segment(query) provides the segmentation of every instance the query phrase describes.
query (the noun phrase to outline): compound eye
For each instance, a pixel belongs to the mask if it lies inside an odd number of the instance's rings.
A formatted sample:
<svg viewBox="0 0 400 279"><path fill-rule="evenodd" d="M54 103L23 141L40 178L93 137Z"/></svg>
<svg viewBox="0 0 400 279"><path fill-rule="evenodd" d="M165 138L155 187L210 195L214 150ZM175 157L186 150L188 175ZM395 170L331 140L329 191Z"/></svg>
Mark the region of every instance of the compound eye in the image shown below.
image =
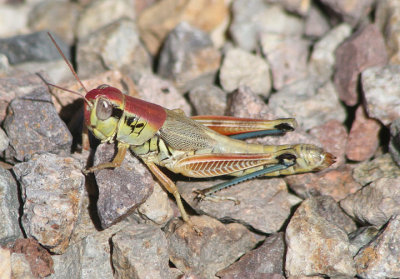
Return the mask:
<svg viewBox="0 0 400 279"><path fill-rule="evenodd" d="M106 84L103 84L99 86L98 85L97 89L103 89L109 87L110 87L110 86Z"/></svg>
<svg viewBox="0 0 400 279"><path fill-rule="evenodd" d="M96 107L96 115L99 120L105 120L111 117L113 109L112 105L110 101L105 99L99 99L99 100Z"/></svg>

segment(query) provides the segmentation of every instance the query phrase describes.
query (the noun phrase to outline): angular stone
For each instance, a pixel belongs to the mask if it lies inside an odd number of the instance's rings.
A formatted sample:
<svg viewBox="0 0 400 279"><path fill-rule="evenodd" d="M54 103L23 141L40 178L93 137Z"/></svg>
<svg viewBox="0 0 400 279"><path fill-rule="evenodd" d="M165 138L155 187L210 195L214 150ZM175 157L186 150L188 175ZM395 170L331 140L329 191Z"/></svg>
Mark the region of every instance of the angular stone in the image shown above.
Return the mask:
<svg viewBox="0 0 400 279"><path fill-rule="evenodd" d="M9 105L7 116L4 122L4 128L10 140L10 144L6 152L6 157L10 160L24 161L28 160L35 154L48 152L69 154L72 142L72 137L64 122L60 119L51 101L50 95L46 87L41 87L24 96L13 100Z"/></svg>
<svg viewBox="0 0 400 279"><path fill-rule="evenodd" d="M369 117L378 119L386 126L396 119L400 117L400 89L399 91L400 82L397 77L400 73L400 65L388 65L383 67L372 67L363 71L361 80L367 113Z"/></svg>
<svg viewBox="0 0 400 279"><path fill-rule="evenodd" d="M19 224L19 206L20 208L18 193L18 187L13 177L9 171L0 167L0 234L0 245L4 245L9 241L15 240L22 237L22 233Z"/></svg>
<svg viewBox="0 0 400 279"><path fill-rule="evenodd" d="M216 275L222 278L267 278L267 274L271 274L281 275L283 279L284 272L285 242L283 233L278 233L267 237L261 246L247 253L236 262L230 266L218 272Z"/></svg>
<svg viewBox="0 0 400 279"><path fill-rule="evenodd" d="M13 169L14 173L21 185L22 198L24 203L22 221L23 228L28 236L37 239L39 243L54 253L63 253L68 246L70 237L79 217L84 190L84 177L81 171L82 166L75 160L71 157L63 157L48 153L40 155L34 155L30 161L15 165Z"/></svg>
<svg viewBox="0 0 400 279"><path fill-rule="evenodd" d="M190 102L193 106L197 115L224 115L226 110L227 104L227 93L218 87L213 85L203 85L193 88L189 93L189 98Z"/></svg>
<svg viewBox="0 0 400 279"><path fill-rule="evenodd" d="M390 126L390 134L391 136L389 144L389 151L393 159L397 164L399 167L400 165L400 118L399 118L392 122Z"/></svg>
<svg viewBox="0 0 400 279"><path fill-rule="evenodd" d="M107 70L117 70L121 69L129 72L134 70L139 72L144 71L150 72L150 57L142 44L139 37L135 22L127 19L122 19L105 27L91 35L79 41L77 48L77 52L78 70L80 77L86 77L103 72Z"/></svg>
<svg viewBox="0 0 400 279"><path fill-rule="evenodd" d="M4 248L4 249L0 247L0 278L11 278L11 269L12 271L11 264L11 257L10 250Z"/></svg>
<svg viewBox="0 0 400 279"><path fill-rule="evenodd" d="M307 77L307 61L309 54L310 43L306 40L299 37L287 36L274 33L266 33L261 35L260 40L262 50L265 57L266 57L271 69L273 86L276 90L280 90L285 86ZM296 56L296 60L292 58Z"/></svg>
<svg viewBox="0 0 400 279"><path fill-rule="evenodd" d="M351 242L352 255L356 256L360 249L364 247L370 243L378 234L379 233L379 229L377 227L373 226L365 226L367 227L362 227L353 232L349 234L350 244Z"/></svg>
<svg viewBox="0 0 400 279"><path fill-rule="evenodd" d="M13 36L18 33L22 33L28 29L27 20L28 22L28 15L31 9L30 9L29 5L6 5L2 4L0 11L0 16L2 24L0 24L0 37L4 38L5 37Z"/></svg>
<svg viewBox="0 0 400 279"><path fill-rule="evenodd" d="M335 52L336 60L336 71L334 77L334 82L339 94L339 98L348 106L353 106L358 103L359 99L357 88L359 74L366 69L373 66L384 65L387 63L387 54L383 38L381 33L375 25L371 24L361 29L356 32L338 47Z"/></svg>
<svg viewBox="0 0 400 279"><path fill-rule="evenodd" d="M348 196L340 202L340 205L348 215L356 219L363 224L369 224L377 226L383 226L391 217L400 213L400 177L394 178L385 178L380 178L372 182L357 192Z"/></svg>
<svg viewBox="0 0 400 279"><path fill-rule="evenodd" d="M178 89L182 92L186 92L199 85L210 85L214 82L220 64L221 56L220 52L214 47L209 35L205 32L192 26L185 22L181 22L168 35L161 50L157 72L161 77L172 80Z"/></svg>
<svg viewBox="0 0 400 279"><path fill-rule="evenodd" d="M237 48L233 48L226 53L220 70L219 77L221 83L225 91L234 91L240 86L248 86L254 93L262 95L265 97L269 96L271 88L271 83L268 64L262 58Z"/></svg>
<svg viewBox="0 0 400 279"><path fill-rule="evenodd" d="M144 10L140 15L138 21L138 25L140 29L141 36L151 54L154 55L158 52L160 47L166 36L178 23L185 21L194 26L206 32L211 31L223 23L228 16L228 7L224 0L199 0L195 1L185 0L161 0ZM207 13L203 12L207 9Z"/></svg>
<svg viewBox="0 0 400 279"><path fill-rule="evenodd" d="M97 203L97 208L101 224L103 228L107 228L131 213L151 195L155 183L149 170L135 157L128 151L121 166L114 169L103 169L95 172L95 176L99 191L99 195ZM115 145L106 143L98 146L96 152L94 162L95 166L104 162L110 162L114 157L115 149Z"/></svg>
<svg viewBox="0 0 400 279"><path fill-rule="evenodd" d="M199 201L195 199L196 195L195 190L201 190L213 186L223 181L217 180L203 182L185 182L179 181L177 184L179 191L186 202L200 214L206 214L212 217L222 220L234 220L240 223L245 224L265 233L274 233L278 231L286 221L290 214L292 206L302 201L294 196L288 193L286 185L283 179L277 178L272 179L256 179L244 182L222 190L214 195L227 198L231 197L238 200L241 204L236 204L230 200L220 201L218 202L206 200Z"/></svg>
<svg viewBox="0 0 400 279"><path fill-rule="evenodd" d="M293 191L302 198L306 198L310 196L329 195L337 201L339 201L361 189L362 186L353 179L352 175L353 167L349 165L344 165L338 168L316 173L308 173L289 176L285 177L285 180Z"/></svg>
<svg viewBox="0 0 400 279"><path fill-rule="evenodd" d="M354 259L356 264L357 272L363 278L369 279L382 278L396 278L400 277L400 263L399 259L400 249L400 236L399 232L400 228L400 216L397 215L390 219L387 225L377 237L367 245L361 249Z"/></svg>
<svg viewBox="0 0 400 279"><path fill-rule="evenodd" d="M257 237L242 225L237 223L223 224L216 220L206 216L192 216L191 221L202 234L200 235L194 231L192 225L186 223L177 228L176 231L166 236L169 242L169 253L171 262L179 269L187 274L192 274L197 277L202 278L213 278L217 271L227 267L255 246L257 242Z"/></svg>
<svg viewBox="0 0 400 279"><path fill-rule="evenodd" d="M330 28L328 20L325 14L318 8L314 5L311 5L309 9L308 13L306 16L304 31L304 34L308 37L314 38L318 38L322 37L329 32L331 28Z"/></svg>
<svg viewBox="0 0 400 279"><path fill-rule="evenodd" d="M290 12L295 13L299 15L303 16L307 15L310 9L312 1L308 0L281 0L283 1L279 1L285 9L286 10Z"/></svg>
<svg viewBox="0 0 400 279"><path fill-rule="evenodd" d="M91 1L80 14L78 24L76 29L78 38L83 39L87 37L91 34L112 23L122 18L125 18L133 20L135 19L135 10L131 0L101 0L99 1Z"/></svg>
<svg viewBox="0 0 400 279"><path fill-rule="evenodd" d="M24 254L18 253L15 253L11 254L11 277L8 278L18 278L31 279L35 279L38 277L33 275L31 268Z"/></svg>
<svg viewBox="0 0 400 279"><path fill-rule="evenodd" d="M346 155L348 159L356 161L363 161L368 159L372 157L378 147L379 143L379 133L381 129L379 122L374 119L368 118L365 114L363 107L359 106L356 111L355 119L350 130L346 148Z"/></svg>
<svg viewBox="0 0 400 279"><path fill-rule="evenodd" d="M340 18L342 20L349 23L354 26L361 20L366 17L373 7L374 1L372 0L357 0L353 1L339 0L340 1L334 0L321 0L322 3L337 14Z"/></svg>
<svg viewBox="0 0 400 279"><path fill-rule="evenodd" d="M47 32L43 31L38 32L25 35L20 35L5 39L0 39L0 52L7 56L8 60L11 65L31 61L48 61L57 60L61 57L57 50L52 44L49 39ZM70 58L70 52L68 46L64 42L59 39L56 39L62 51L66 57ZM55 38L57 36L53 34Z"/></svg>
<svg viewBox="0 0 400 279"><path fill-rule="evenodd" d="M134 225L126 228L112 237L112 245L113 249L112 254L112 261L115 274L115 278L158 278L162 279L167 278L171 278L168 263L168 243L166 237L160 229L151 225Z"/></svg>
<svg viewBox="0 0 400 279"><path fill-rule="evenodd" d="M346 276L351 277L356 275L356 271L354 265L347 233L337 224L335 220L328 215L322 214L324 211L320 203L317 198L311 198L304 201L297 209L290 221L286 230L286 242L287 248L285 269L287 277L296 276L307 276L317 274L333 277L338 276Z"/></svg>

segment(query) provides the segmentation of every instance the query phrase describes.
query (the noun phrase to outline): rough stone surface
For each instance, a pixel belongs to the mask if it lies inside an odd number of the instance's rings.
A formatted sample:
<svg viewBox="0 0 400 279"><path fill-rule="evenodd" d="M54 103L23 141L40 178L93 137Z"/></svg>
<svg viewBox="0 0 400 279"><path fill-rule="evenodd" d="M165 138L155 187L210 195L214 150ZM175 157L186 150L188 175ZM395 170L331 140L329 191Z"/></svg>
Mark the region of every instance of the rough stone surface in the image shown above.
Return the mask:
<svg viewBox="0 0 400 279"><path fill-rule="evenodd" d="M390 127L390 133L391 137L390 140L389 147L390 155L391 153L393 160L398 164L396 165L400 166L400 118L399 118L392 122L392 123Z"/></svg>
<svg viewBox="0 0 400 279"><path fill-rule="evenodd" d="M351 242L351 248L353 252L353 254L355 257L360 250L360 249L364 247L370 243L379 233L379 229L377 227L373 226L364 226L366 227L361 227L355 231L349 234L350 244Z"/></svg>
<svg viewBox="0 0 400 279"><path fill-rule="evenodd" d="M336 71L334 77L334 82L339 94L339 98L348 106L353 106L358 103L359 99L357 91L358 78L360 73L369 67L381 65L385 65L387 61L387 55L383 37L381 33L375 25L370 24L354 33L336 49L335 53L336 59Z"/></svg>
<svg viewBox="0 0 400 279"><path fill-rule="evenodd" d="M0 167L0 234L0 246L8 242L8 241L23 237L21 231L19 224L19 217L18 213L20 205L18 198L18 187L15 180L9 171Z"/></svg>
<svg viewBox="0 0 400 279"><path fill-rule="evenodd" d="M318 38L322 37L330 31L330 27L329 25L328 18L324 15L322 11L314 5L311 5L305 20L304 34L309 37L314 38Z"/></svg>
<svg viewBox="0 0 400 279"><path fill-rule="evenodd" d="M65 124L59 117L51 101L50 95L46 87L41 87L22 97L13 100L9 105L7 116L4 122L4 129L10 140L10 144L6 152L6 157L10 160L24 161L30 159L34 154L47 152L60 153L64 153L69 154L72 142L72 137ZM25 137L20 137L22 133Z"/></svg>
<svg viewBox="0 0 400 279"><path fill-rule="evenodd" d="M261 246L247 253L236 262L227 268L218 272L217 275L222 278L268 278L267 275L280 275L283 279L284 271L284 264L283 260L285 255L285 242L283 233L278 233L267 237Z"/></svg>
<svg viewBox="0 0 400 279"><path fill-rule="evenodd" d="M145 43L147 48L152 55L156 54L158 51L167 34L180 22L185 21L198 28L207 32L214 29L224 22L228 15L228 7L225 0L200 0L196 1L184 0L162 0L143 11L139 16L138 23L140 29L141 37Z"/></svg>
<svg viewBox="0 0 400 279"><path fill-rule="evenodd" d="M400 117L400 89L399 91L400 82L397 77L400 73L400 65L388 65L383 67L372 67L364 71L363 71L361 80L366 104L366 109L369 117L375 118L382 122L386 126L396 119Z"/></svg>
<svg viewBox="0 0 400 279"><path fill-rule="evenodd" d="M390 220L387 225L377 237L367 245L361 249L354 259L356 264L357 272L363 278L369 279L382 278L396 278L400 277L400 263L399 259L400 251L400 236L399 232L400 228L400 216L396 215Z"/></svg>
<svg viewBox="0 0 400 279"><path fill-rule="evenodd" d="M349 216L355 218L360 222L364 224L369 224L377 226L381 226L387 222L391 217L400 213L400 178L388 178L380 178L372 182L357 192L349 196L340 202L341 206Z"/></svg>
<svg viewBox="0 0 400 279"><path fill-rule="evenodd" d="M189 97L191 105L192 104L197 115L224 115L226 110L227 104L226 105L227 99L227 93L226 93L218 87L213 85L201 85L194 88L189 92Z"/></svg>
<svg viewBox="0 0 400 279"><path fill-rule="evenodd" d="M12 36L27 30L27 23L28 15L31 9L25 5L10 5L2 4L0 11L0 37L5 37ZM12 22L12 24L8 23Z"/></svg>
<svg viewBox="0 0 400 279"><path fill-rule="evenodd" d="M37 277L33 275L31 268L24 254L18 253L14 253L12 254L11 255L11 278L17 278L32 279L36 279Z"/></svg>
<svg viewBox="0 0 400 279"><path fill-rule="evenodd" d="M240 223L245 224L265 233L273 233L279 230L287 219L291 211L291 207L301 200L288 193L286 185L283 179L276 178L274 179L256 179L241 183L216 193L215 195L219 197L231 197L236 199L241 203L237 205L233 201L229 200L217 202L207 200L199 201L195 199L196 195L195 190L201 190L217 184L224 181L219 180L215 181L199 182L183 182L179 181L177 184L179 191L186 202L200 214L206 214L221 220L234 220Z"/></svg>
<svg viewBox="0 0 400 279"><path fill-rule="evenodd" d="M112 237L112 244L113 248L112 255L112 261L115 272L115 278L158 278L162 279L167 278L171 278L168 263L168 244L165 236L160 229L150 225L136 225L132 226L128 226L124 231L121 231Z"/></svg>
<svg viewBox="0 0 400 279"><path fill-rule="evenodd" d="M358 23L360 19L364 17L371 11L374 0L357 0L353 1L339 0L340 1L334 0L321 0L322 3L337 14L338 14L341 19L349 23L354 26Z"/></svg>
<svg viewBox="0 0 400 279"><path fill-rule="evenodd" d="M215 273L231 264L244 254L254 247L257 242L256 236L249 231L242 225L235 223L225 225L216 220L206 216L194 216L190 219L202 235L199 235L190 224L185 223L179 227L172 233L167 236L169 243L169 253L171 262L178 268L187 274L193 274L197 278L214 278Z"/></svg>
<svg viewBox="0 0 400 279"><path fill-rule="evenodd" d="M107 70L115 70L122 69L128 72L133 71L150 71L150 58L143 45L141 44L135 22L127 19L122 19L103 28L97 32L79 41L77 48L78 71L81 77L93 76L95 74L103 72Z"/></svg>
<svg viewBox="0 0 400 279"><path fill-rule="evenodd" d="M6 249L4 249L0 247L0 278L11 278L11 257L10 250Z"/></svg>
<svg viewBox="0 0 400 279"><path fill-rule="evenodd" d="M151 194L155 183L149 170L135 157L128 151L121 166L114 169L106 169L95 171L95 176L99 191L99 197L97 203L97 208L102 227L106 228L117 222L130 213L146 200ZM94 166L104 162L110 162L114 158L115 148L115 144L102 144L97 147L95 157Z"/></svg>
<svg viewBox="0 0 400 279"><path fill-rule="evenodd" d="M209 35L205 32L192 26L185 22L181 22L168 35L161 50L157 72L161 77L172 80L178 89L182 92L186 92L198 85L209 84L211 85L214 81L220 64L221 56L220 52L214 47Z"/></svg>
<svg viewBox="0 0 400 279"><path fill-rule="evenodd" d="M79 217L84 190L84 177L81 171L82 166L71 157L63 157L48 153L40 155L35 155L30 161L15 165L13 169L14 173L21 185L22 198L24 203L22 221L23 228L28 236L37 239L39 243L54 253L63 253L68 246L70 237Z"/></svg>
<svg viewBox="0 0 400 279"><path fill-rule="evenodd" d="M268 64L262 58L244 51L238 48L233 48L226 53L220 70L219 78L223 88L228 92L236 90L240 86L248 86L254 93L262 95L265 97L269 96L271 88L271 84Z"/></svg>
<svg viewBox="0 0 400 279"><path fill-rule="evenodd" d="M356 272L350 248L350 244L347 234L336 222L336 220L320 211L318 198L311 198L304 201L297 209L290 221L286 230L286 242L287 248L285 268L286 270L286 276L307 276L317 274L333 277L338 276L351 277L355 276Z"/></svg>

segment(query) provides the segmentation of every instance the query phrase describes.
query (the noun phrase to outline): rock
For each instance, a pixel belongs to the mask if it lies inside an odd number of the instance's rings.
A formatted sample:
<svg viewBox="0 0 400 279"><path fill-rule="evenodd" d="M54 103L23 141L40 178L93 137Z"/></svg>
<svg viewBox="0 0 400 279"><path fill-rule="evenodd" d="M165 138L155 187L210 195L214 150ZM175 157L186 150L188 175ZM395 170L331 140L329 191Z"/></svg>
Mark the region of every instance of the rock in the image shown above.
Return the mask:
<svg viewBox="0 0 400 279"><path fill-rule="evenodd" d="M187 0L161 0L144 10L140 15L138 21L141 37L150 53L154 55L159 51L160 47L166 36L171 30L175 28L178 23L185 21L191 25L204 31L208 32L214 29L224 22L228 15L228 7L224 0L199 0L195 1ZM203 12L207 9L207 13Z"/></svg>
<svg viewBox="0 0 400 279"><path fill-rule="evenodd" d="M336 162L330 167L333 169L344 164L345 162L345 147L346 149L348 135L345 127L342 123L336 120L331 120L319 126L314 127L309 131L310 135L315 137L319 140L326 151L334 155Z"/></svg>
<svg viewBox="0 0 400 279"><path fill-rule="evenodd" d="M225 56L220 70L219 77L222 86L225 91L234 91L240 86L248 86L254 93L262 95L265 97L269 96L271 88L271 83L268 64L262 58L246 52L238 48L235 48L228 51Z"/></svg>
<svg viewBox="0 0 400 279"><path fill-rule="evenodd" d="M92 1L80 14L78 23L77 28L77 35L79 39L84 39L102 28L115 22L120 19L125 18L135 20L135 11L133 1L129 0L101 0L97 1ZM130 35L125 35L128 37Z"/></svg>
<svg viewBox="0 0 400 279"><path fill-rule="evenodd" d="M186 92L199 85L211 85L214 81L220 64L221 56L220 52L214 47L209 35L203 31L192 26L185 22L181 22L168 35L162 47L159 60L157 72L161 77L172 80L178 89L182 92Z"/></svg>
<svg viewBox="0 0 400 279"><path fill-rule="evenodd" d="M326 82L331 79L334 72L335 60L335 51L338 46L351 34L351 28L347 23L343 23L339 25L326 32L322 38L314 44L313 48L309 62L309 70L311 74L318 82L322 84Z"/></svg>
<svg viewBox="0 0 400 279"><path fill-rule="evenodd" d="M27 5L8 5L0 2L0 37L2 38L12 36L19 33L26 31L28 28L28 15L30 11L30 7Z"/></svg>
<svg viewBox="0 0 400 279"><path fill-rule="evenodd" d="M340 201L350 194L352 194L361 189L361 185L354 180L352 176L353 167L349 165L343 165L336 169L330 169L326 171L315 173L308 173L289 176L285 177L285 180L290 188L292 190L299 196L304 199L311 196L328 195L335 199L335 201Z"/></svg>
<svg viewBox="0 0 400 279"><path fill-rule="evenodd" d="M357 104L359 100L359 97L357 91L358 78L360 73L366 69L373 66L385 65L387 61L387 53L382 35L376 26L372 24L370 24L354 33L336 49L335 53L336 57L336 71L334 77L334 83L339 93L339 97L347 106L353 106Z"/></svg>
<svg viewBox="0 0 400 279"><path fill-rule="evenodd" d="M52 256L54 264L54 273L47 278L51 279L75 278L81 278L82 274L81 273L80 265L78 261L81 254L79 245L73 245L68 247L66 251L61 255L54 255ZM98 270L100 266L95 266L96 270ZM109 278L103 277L107 279Z"/></svg>
<svg viewBox="0 0 400 279"><path fill-rule="evenodd" d="M389 178L383 177L372 182L357 192L348 196L340 202L340 205L348 215L356 219L363 224L369 224L377 226L383 226L391 217L400 213L400 193L399 189L400 185L400 178Z"/></svg>
<svg viewBox="0 0 400 279"><path fill-rule="evenodd" d="M143 216L145 220L150 220L158 225L164 225L173 217L174 213L169 201L168 195L164 189L157 183L154 184L154 189L152 193L143 204L138 207L138 212Z"/></svg>
<svg viewBox="0 0 400 279"><path fill-rule="evenodd" d="M34 31L50 30L51 32L56 34L62 38L62 40L66 42L70 45L74 44L76 26L80 10L79 6L75 3L67 1L43 1L36 4L32 9L29 14L28 20L28 24L31 30Z"/></svg>
<svg viewBox="0 0 400 279"><path fill-rule="evenodd" d="M13 276L8 278L18 278L31 279L35 279L38 277L33 275L31 268L24 254L18 253L15 253L11 254L11 276Z"/></svg>
<svg viewBox="0 0 400 279"><path fill-rule="evenodd" d="M322 37L330 31L330 28L328 20L325 14L319 8L314 5L311 5L305 20L304 34L308 37L314 38L318 38Z"/></svg>
<svg viewBox="0 0 400 279"><path fill-rule="evenodd" d="M191 116L191 108L184 97L177 90L171 83L158 77L154 75L148 74L150 75L144 75L137 81L138 87L138 97L146 101L154 103L169 109L181 109L187 116Z"/></svg>
<svg viewBox="0 0 400 279"><path fill-rule="evenodd" d="M9 250L4 248L1 248L0 246L0 278L11 278L11 269L12 271L11 262L11 255Z"/></svg>
<svg viewBox="0 0 400 279"><path fill-rule="evenodd" d="M150 58L143 45L141 44L135 22L127 19L122 19L109 25L79 41L77 48L78 74L82 77L88 77L109 70L123 70L128 73L133 72L150 72Z"/></svg>
<svg viewBox="0 0 400 279"><path fill-rule="evenodd" d="M307 276L317 274L330 277L341 276L354 277L356 272L350 248L350 244L346 232L336 223L336 219L329 216L329 211L324 213L323 209L321 213L321 202L325 197L306 199L297 209L290 221L286 230L286 242L287 248L285 269L287 277L296 276ZM335 203L330 203L332 207Z"/></svg>
<svg viewBox="0 0 400 279"><path fill-rule="evenodd" d="M381 125L374 119L368 118L365 114L363 107L359 106L356 111L355 119L352 124L351 130L350 130L346 148L346 155L348 159L355 161L363 161L371 158L374 154L379 145L379 133L381 129Z"/></svg>
<svg viewBox="0 0 400 279"><path fill-rule="evenodd" d="M378 235L379 231L376 227L372 226L365 226L367 227L362 227L353 232L349 234L349 236L353 256L356 256L360 249L366 246L367 245Z"/></svg>
<svg viewBox="0 0 400 279"><path fill-rule="evenodd" d="M17 239L13 245L12 249L13 255L15 254L23 256L24 260L29 264L30 270L35 277L36 278L42 278L47 276L54 272L53 267L53 261L49 252L42 247L40 245L36 240L32 239ZM24 277L17 277L15 273L16 278L26 278ZM13 272L14 274L14 267Z"/></svg>
<svg viewBox="0 0 400 279"><path fill-rule="evenodd" d="M201 236L195 232L190 224L185 223L178 228L172 233L168 235L170 260L175 266L186 274L193 274L197 278L213 278L216 272L230 265L256 245L257 241L256 237L242 225L234 223L228 224L223 224L216 220L206 216L192 216L191 221L202 234Z"/></svg>
<svg viewBox="0 0 400 279"><path fill-rule="evenodd" d="M0 129L0 152L2 152L6 150L9 144L9 139L6 134L4 130L2 129Z"/></svg>
<svg viewBox="0 0 400 279"><path fill-rule="evenodd" d="M302 79L307 76L307 61L309 54L310 42L299 37L287 36L281 34L271 33L264 33L260 35L260 42L263 53L266 57L271 69L273 86L276 90L280 90L285 86ZM292 58L296 56L296 60Z"/></svg>
<svg viewBox="0 0 400 279"><path fill-rule="evenodd" d="M342 122L345 120L346 116L345 110L338 100L335 88L331 82L326 83L321 88L316 89L312 80L308 79L289 85L270 97L269 102L269 107L273 110L274 114L282 118L288 118L295 117L298 123L305 131L317 126L321 125L330 120L335 120Z"/></svg>
<svg viewBox="0 0 400 279"><path fill-rule="evenodd" d="M347 1L325 0L321 0L322 4L326 6L330 9L336 14L339 15L340 19L344 20L345 22L349 23L354 26L371 12L372 7L375 2L372 0L356 0L351 2Z"/></svg>
<svg viewBox="0 0 400 279"><path fill-rule="evenodd" d="M391 135L389 146L389 151L393 159L397 164L399 167L400 165L400 118L399 118L392 122L392 123L390 127L390 137Z"/></svg>
<svg viewBox="0 0 400 279"><path fill-rule="evenodd" d="M252 0L250 1L242 0L232 2L232 22L229 31L235 44L240 48L249 52L255 50L258 45L260 36L267 33L271 34L290 35L301 35L305 26L301 19L285 12L281 6L277 5L270 5L261 0Z"/></svg>
<svg viewBox="0 0 400 279"><path fill-rule="evenodd" d="M307 0L285 0L281 1L277 1L277 2L281 2L281 4L285 9L286 10L292 13L295 13L299 15L304 16L308 14L311 7L311 2L313 1Z"/></svg>
<svg viewBox="0 0 400 279"><path fill-rule="evenodd" d="M399 106L400 98L400 89L399 91L400 82L397 78L400 72L400 65L389 65L382 67L372 67L363 71L361 80L367 113L369 117L378 119L380 121L386 126L396 119L400 117L400 104Z"/></svg>
<svg viewBox="0 0 400 279"><path fill-rule="evenodd" d="M10 65L8 59L6 55L2 53L0 53L0 78L4 76L7 76L11 70Z"/></svg>
<svg viewBox="0 0 400 279"><path fill-rule="evenodd" d="M20 163L14 166L13 171L21 185L22 199L24 203L23 214L21 220L24 231L30 237L37 239L40 244L47 248L52 252L58 254L63 253L68 246L70 238L80 214L81 205L84 191L84 177L81 171L81 167L72 157L63 157L48 153L40 155L34 155L30 161L24 163Z"/></svg>
<svg viewBox="0 0 400 279"><path fill-rule="evenodd" d="M160 229L150 225L136 225L127 227L125 230L119 232L112 237L112 245L113 249L112 254L112 261L115 274L115 278L158 278L162 279L171 277L168 264L168 243L166 237Z"/></svg>
<svg viewBox="0 0 400 279"><path fill-rule="evenodd" d="M212 217L227 221L233 220L251 227L259 231L266 233L274 233L278 231L287 220L291 211L291 207L300 202L301 200L294 196L288 193L285 182L279 177L274 179L256 179L244 182L229 188L223 190L215 194L218 197L233 198L237 199L240 204L236 204L230 200L221 201L217 202L208 200L199 201L195 199L197 194L194 191L207 188L222 182L222 180L202 182L193 182L195 181L185 182L179 181L177 184L179 191L186 202L200 214L206 214Z"/></svg>
<svg viewBox="0 0 400 279"><path fill-rule="evenodd" d="M12 65L32 61L51 61L60 59L60 55L55 47L51 43L47 33L43 31L39 31L41 32L37 32L25 35L20 35L9 38L4 39L0 39L0 52L6 55L10 64ZM70 58L70 52L68 46L64 42L57 38L56 34L53 34L62 51L67 58Z"/></svg>
<svg viewBox="0 0 400 279"><path fill-rule="evenodd" d="M372 182L381 178L395 178L400 177L400 169L394 162L390 155L391 154L384 154L377 157L371 161L366 161L361 163L354 168L353 172L353 176L355 180L363 186L371 183Z"/></svg>
<svg viewBox="0 0 400 279"><path fill-rule="evenodd" d="M197 115L224 115L226 110L227 104L227 94L223 90L216 86L212 85L201 85L193 88L189 93L189 99L191 104L192 104Z"/></svg>
<svg viewBox="0 0 400 279"><path fill-rule="evenodd" d="M399 233L400 225L400 216L394 216L388 223L378 236L360 250L360 251L354 258L357 270L357 274L367 279L384 278L395 278L400 276L400 264L399 260L400 248L400 237Z"/></svg>
<svg viewBox="0 0 400 279"><path fill-rule="evenodd" d="M18 214L20 206L18 196L18 187L13 177L9 171L0 167L0 234L0 245L4 245L8 242L22 237L22 233L19 224L19 214Z"/></svg>
<svg viewBox="0 0 400 279"><path fill-rule="evenodd" d="M46 152L60 153L69 154L72 142L72 137L64 122L60 119L51 101L50 95L46 87L42 86L27 94L22 97L13 100L9 105L7 115L3 125L6 132L10 140L10 144L6 152L6 158L11 161L25 161L30 159L33 155Z"/></svg>
<svg viewBox="0 0 400 279"><path fill-rule="evenodd" d="M283 233L277 233L266 238L261 246L247 253L230 266L218 272L216 276L223 278L266 278L267 274L272 274L281 275L283 279L284 272L283 270L284 266L285 246Z"/></svg>

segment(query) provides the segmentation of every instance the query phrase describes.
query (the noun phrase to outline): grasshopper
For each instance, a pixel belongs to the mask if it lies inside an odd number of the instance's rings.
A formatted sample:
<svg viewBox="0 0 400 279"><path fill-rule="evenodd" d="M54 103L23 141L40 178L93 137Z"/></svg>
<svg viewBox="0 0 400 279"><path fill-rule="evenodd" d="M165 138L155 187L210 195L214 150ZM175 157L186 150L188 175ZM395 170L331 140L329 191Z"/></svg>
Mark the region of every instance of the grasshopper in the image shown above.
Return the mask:
<svg viewBox="0 0 400 279"><path fill-rule="evenodd" d="M85 174L106 168L115 168L121 166L128 148L141 159L166 190L174 196L183 220L190 223L189 217L185 210L178 189L172 180L161 171L159 167L164 167L175 173L179 173L188 177L205 178L225 175L236 176L231 180L197 192L197 198L215 200L214 192L246 180L261 176L275 176L317 171L324 169L331 165L334 161L333 155L314 145L308 144L282 145L263 145L246 143L243 139L256 136L276 134L283 134L296 128L296 119L263 120L222 116L204 116L188 117L180 110L170 110L153 103L125 95L119 89L106 85L101 85L95 89L87 90L51 35L49 34L51 40L58 50L78 82L86 92L85 97L78 93L50 84L49 85L83 96L84 102L84 117L87 128L102 142L117 143L117 153L111 162L103 163L84 170Z"/></svg>

